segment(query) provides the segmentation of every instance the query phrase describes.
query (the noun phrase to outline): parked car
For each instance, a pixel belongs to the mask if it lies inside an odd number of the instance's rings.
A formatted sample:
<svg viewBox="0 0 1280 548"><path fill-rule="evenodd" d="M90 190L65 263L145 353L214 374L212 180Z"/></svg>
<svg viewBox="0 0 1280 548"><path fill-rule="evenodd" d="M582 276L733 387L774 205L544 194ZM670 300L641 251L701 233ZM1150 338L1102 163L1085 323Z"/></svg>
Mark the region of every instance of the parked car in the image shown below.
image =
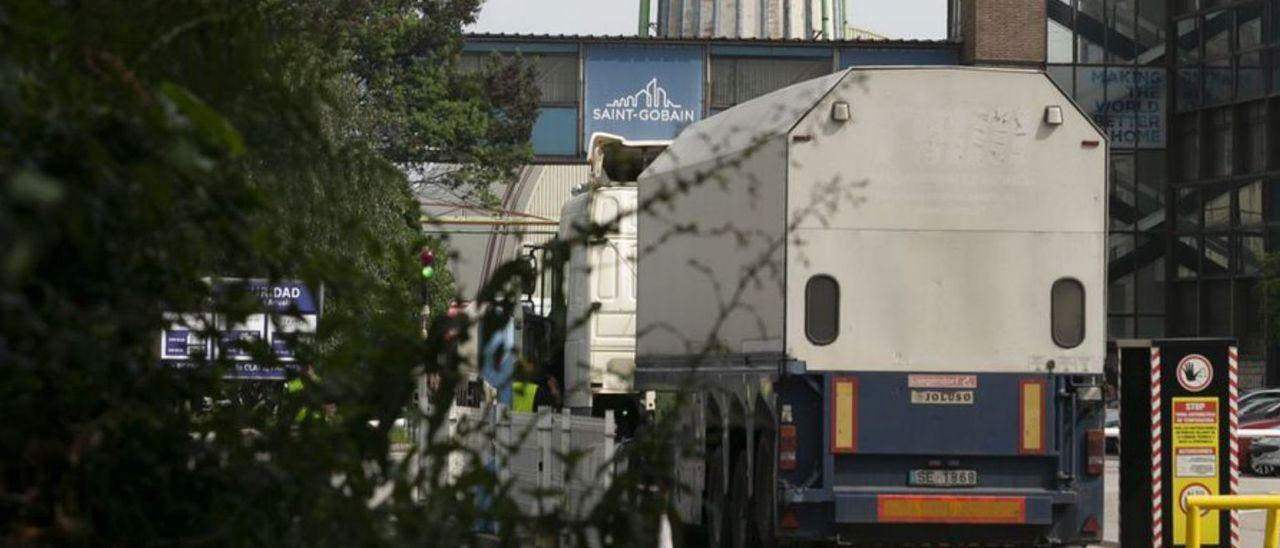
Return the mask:
<svg viewBox="0 0 1280 548"><path fill-rule="evenodd" d="M1280 472L1280 455L1276 452L1280 438L1271 437L1254 439L1242 436L1240 440L1241 470L1259 475L1269 476ZM1280 400L1263 405L1255 405L1246 411L1241 409L1239 421L1242 430L1257 429L1280 429Z"/></svg>
<svg viewBox="0 0 1280 548"><path fill-rule="evenodd" d="M1243 417L1264 412L1274 405L1280 402L1280 389L1262 389L1248 393L1241 397L1238 403L1239 415Z"/></svg>
<svg viewBox="0 0 1280 548"><path fill-rule="evenodd" d="M1268 402L1255 402L1247 408L1241 408L1238 412L1238 421L1241 425L1263 421L1274 420L1280 421L1280 400Z"/></svg>
<svg viewBox="0 0 1280 548"><path fill-rule="evenodd" d="M1241 407L1259 401L1267 400L1274 401L1280 401L1280 388L1256 388L1244 391L1239 398L1238 403Z"/></svg>
<svg viewBox="0 0 1280 548"><path fill-rule="evenodd" d="M1249 440L1242 440L1242 449L1248 447L1242 453L1244 462L1241 467L1250 472L1262 476L1272 476L1280 472L1280 437L1266 437Z"/></svg>

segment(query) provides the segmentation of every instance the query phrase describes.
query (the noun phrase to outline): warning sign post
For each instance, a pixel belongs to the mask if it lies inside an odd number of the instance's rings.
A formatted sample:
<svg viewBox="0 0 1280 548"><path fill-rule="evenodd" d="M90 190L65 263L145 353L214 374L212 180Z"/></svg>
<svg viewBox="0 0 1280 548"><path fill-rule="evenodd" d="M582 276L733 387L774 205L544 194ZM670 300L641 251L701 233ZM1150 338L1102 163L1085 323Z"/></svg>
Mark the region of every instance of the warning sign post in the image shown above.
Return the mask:
<svg viewBox="0 0 1280 548"><path fill-rule="evenodd" d="M1121 417L1120 450L1121 546L1185 546L1187 498L1196 495L1234 494L1238 485L1238 445L1236 441L1237 382L1236 345L1233 339L1169 339L1161 340L1117 342L1120 370ZM1238 529L1235 512L1220 512L1216 519L1202 519L1203 546L1238 546ZM1211 511L1201 511L1203 517Z"/></svg>

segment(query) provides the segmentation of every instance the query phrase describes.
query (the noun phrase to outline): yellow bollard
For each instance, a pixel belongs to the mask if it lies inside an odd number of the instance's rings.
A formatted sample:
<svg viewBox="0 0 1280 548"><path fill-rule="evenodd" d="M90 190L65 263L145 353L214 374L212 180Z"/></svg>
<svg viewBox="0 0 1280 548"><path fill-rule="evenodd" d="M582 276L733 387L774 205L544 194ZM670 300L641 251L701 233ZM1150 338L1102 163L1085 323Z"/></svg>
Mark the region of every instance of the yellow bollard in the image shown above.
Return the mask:
<svg viewBox="0 0 1280 548"><path fill-rule="evenodd" d="M1275 548L1280 547L1280 531L1278 531L1277 516L1278 509L1273 508L1268 511L1264 542L1264 548Z"/></svg>
<svg viewBox="0 0 1280 548"><path fill-rule="evenodd" d="M1188 515L1185 538L1187 548L1200 548L1201 544L1201 520L1198 506L1189 500L1187 506L1187 517Z"/></svg>
<svg viewBox="0 0 1280 548"><path fill-rule="evenodd" d="M1199 495L1187 497L1186 544L1187 548L1201 548L1201 518L1199 514L1201 509L1228 511L1247 509L1264 509L1268 511L1266 534L1264 541L1264 548L1280 548L1280 517L1276 516L1280 508L1280 495Z"/></svg>

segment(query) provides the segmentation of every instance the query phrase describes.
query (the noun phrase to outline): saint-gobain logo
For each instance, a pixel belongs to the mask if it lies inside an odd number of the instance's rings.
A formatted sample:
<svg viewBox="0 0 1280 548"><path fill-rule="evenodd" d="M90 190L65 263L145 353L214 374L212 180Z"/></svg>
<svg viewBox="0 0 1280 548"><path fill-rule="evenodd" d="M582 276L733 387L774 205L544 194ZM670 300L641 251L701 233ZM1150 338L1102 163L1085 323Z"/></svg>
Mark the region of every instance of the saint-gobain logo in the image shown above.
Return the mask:
<svg viewBox="0 0 1280 548"><path fill-rule="evenodd" d="M671 100L666 89L661 86L655 77L635 93L619 97L607 103L604 107L592 109L592 120L601 120L669 122L694 122L694 111L683 107Z"/></svg>

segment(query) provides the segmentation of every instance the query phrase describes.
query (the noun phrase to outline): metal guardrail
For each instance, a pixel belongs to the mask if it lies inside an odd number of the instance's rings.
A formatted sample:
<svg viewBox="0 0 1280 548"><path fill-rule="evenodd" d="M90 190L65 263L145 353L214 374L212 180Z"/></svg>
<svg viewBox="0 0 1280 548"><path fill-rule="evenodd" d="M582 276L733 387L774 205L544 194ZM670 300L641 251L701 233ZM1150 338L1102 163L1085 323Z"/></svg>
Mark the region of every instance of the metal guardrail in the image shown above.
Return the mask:
<svg viewBox="0 0 1280 548"><path fill-rule="evenodd" d="M1264 548L1280 548L1280 525L1277 514L1280 513L1280 495L1196 495L1187 497L1187 515L1191 518L1186 521L1186 548L1200 548L1201 542L1202 519L1200 509L1213 510L1225 510L1264 509L1268 511L1264 542Z"/></svg>

